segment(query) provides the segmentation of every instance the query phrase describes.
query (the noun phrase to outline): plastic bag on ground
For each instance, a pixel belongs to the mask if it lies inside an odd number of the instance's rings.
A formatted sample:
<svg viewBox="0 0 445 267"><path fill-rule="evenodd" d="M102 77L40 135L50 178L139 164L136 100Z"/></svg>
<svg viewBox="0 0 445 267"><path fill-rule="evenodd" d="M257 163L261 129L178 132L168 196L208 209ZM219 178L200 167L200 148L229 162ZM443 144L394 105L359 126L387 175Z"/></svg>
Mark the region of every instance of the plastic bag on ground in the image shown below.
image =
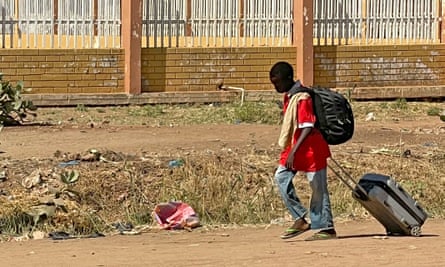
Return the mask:
<svg viewBox="0 0 445 267"><path fill-rule="evenodd" d="M154 209L153 214L155 219L162 229L170 230L185 229L189 229L194 228L200 225L199 219L197 215L191 206L185 203L181 202L175 202L159 203Z"/></svg>

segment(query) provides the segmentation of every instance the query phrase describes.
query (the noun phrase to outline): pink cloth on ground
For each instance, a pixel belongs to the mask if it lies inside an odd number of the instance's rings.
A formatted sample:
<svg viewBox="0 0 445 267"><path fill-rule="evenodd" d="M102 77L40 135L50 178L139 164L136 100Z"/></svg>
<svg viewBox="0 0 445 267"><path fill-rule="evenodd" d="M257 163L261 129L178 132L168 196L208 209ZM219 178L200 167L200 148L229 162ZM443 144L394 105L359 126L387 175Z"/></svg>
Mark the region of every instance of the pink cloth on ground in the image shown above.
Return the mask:
<svg viewBox="0 0 445 267"><path fill-rule="evenodd" d="M166 203L161 203L156 206L154 212L155 218L160 226L164 229L182 229L185 224L187 219L192 217L196 217L196 213L191 206L185 203L179 202L170 202Z"/></svg>

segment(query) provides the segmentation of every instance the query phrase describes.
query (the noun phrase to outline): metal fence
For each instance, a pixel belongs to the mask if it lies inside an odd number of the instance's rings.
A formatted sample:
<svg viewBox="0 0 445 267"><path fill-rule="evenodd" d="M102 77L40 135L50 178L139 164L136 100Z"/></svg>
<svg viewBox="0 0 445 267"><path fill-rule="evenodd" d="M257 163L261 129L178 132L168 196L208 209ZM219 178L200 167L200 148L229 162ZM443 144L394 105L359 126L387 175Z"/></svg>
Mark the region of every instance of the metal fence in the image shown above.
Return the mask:
<svg viewBox="0 0 445 267"><path fill-rule="evenodd" d="M288 46L292 44L292 1L248 0L171 0L167 1L153 0L144 0L143 5L143 18L144 46L149 47L165 46L208 47L224 46L222 47L267 45L276 46Z"/></svg>
<svg viewBox="0 0 445 267"><path fill-rule="evenodd" d="M440 43L441 6L443 1L437 0L363 0L359 1L343 0L318 0L314 2L314 36L316 44L385 44L430 43Z"/></svg>
<svg viewBox="0 0 445 267"><path fill-rule="evenodd" d="M143 19L144 25L144 40L143 45L147 47L209 47L220 46L224 47L241 46L292 46L293 0L278 0L274 1L262 0L174 0L167 1L153 0L145 0L144 5ZM314 45L350 44L390 44L413 43L439 43L441 16L440 9L442 0L314 0Z"/></svg>
<svg viewBox="0 0 445 267"><path fill-rule="evenodd" d="M121 0L6 0L0 0L0 4L2 8L1 21L1 48L84 48L107 47L120 47L120 26L121 22L120 15Z"/></svg>
<svg viewBox="0 0 445 267"><path fill-rule="evenodd" d="M141 0L143 8L142 13L142 47L234 47L257 46L292 46L293 0ZM121 47L121 0L1 0L0 48L76 48ZM314 45L349 44L369 44L436 43L440 42L441 0L314 0Z"/></svg>

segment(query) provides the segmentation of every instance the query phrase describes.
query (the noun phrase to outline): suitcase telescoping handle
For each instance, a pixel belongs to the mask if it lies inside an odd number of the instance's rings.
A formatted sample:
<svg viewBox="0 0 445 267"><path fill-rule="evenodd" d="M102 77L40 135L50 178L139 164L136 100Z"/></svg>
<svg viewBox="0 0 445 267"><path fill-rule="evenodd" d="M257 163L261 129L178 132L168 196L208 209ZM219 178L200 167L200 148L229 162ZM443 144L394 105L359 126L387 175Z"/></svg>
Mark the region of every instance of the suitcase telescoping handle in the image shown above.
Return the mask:
<svg viewBox="0 0 445 267"><path fill-rule="evenodd" d="M353 178L336 160L331 157L331 161L336 165L336 168L334 168L330 165L328 165L329 169L331 169L334 173L346 186L350 188L352 192L356 192L356 188L358 188L364 196L367 196L367 193L365 189L353 179Z"/></svg>

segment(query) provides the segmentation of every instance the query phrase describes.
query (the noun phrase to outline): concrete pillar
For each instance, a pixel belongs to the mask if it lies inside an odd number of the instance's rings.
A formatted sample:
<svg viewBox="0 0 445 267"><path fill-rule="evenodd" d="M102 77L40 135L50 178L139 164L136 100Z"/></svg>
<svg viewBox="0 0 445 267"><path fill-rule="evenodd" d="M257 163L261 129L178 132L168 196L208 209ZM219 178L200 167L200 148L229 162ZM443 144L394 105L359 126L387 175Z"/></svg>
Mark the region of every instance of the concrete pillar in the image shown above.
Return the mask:
<svg viewBox="0 0 445 267"><path fill-rule="evenodd" d="M128 94L140 94L142 90L141 85L141 49L142 27L142 0L127 0L121 1L122 5L121 10L122 8L122 23L121 27L122 31L122 48L124 49L125 57L125 67L124 71L125 75L124 84L125 92Z"/></svg>
<svg viewBox="0 0 445 267"><path fill-rule="evenodd" d="M304 85L308 86L313 85L313 68L314 70L313 61L313 0L293 0L294 9L293 14L294 15L293 34L293 40L297 50L296 76Z"/></svg>

